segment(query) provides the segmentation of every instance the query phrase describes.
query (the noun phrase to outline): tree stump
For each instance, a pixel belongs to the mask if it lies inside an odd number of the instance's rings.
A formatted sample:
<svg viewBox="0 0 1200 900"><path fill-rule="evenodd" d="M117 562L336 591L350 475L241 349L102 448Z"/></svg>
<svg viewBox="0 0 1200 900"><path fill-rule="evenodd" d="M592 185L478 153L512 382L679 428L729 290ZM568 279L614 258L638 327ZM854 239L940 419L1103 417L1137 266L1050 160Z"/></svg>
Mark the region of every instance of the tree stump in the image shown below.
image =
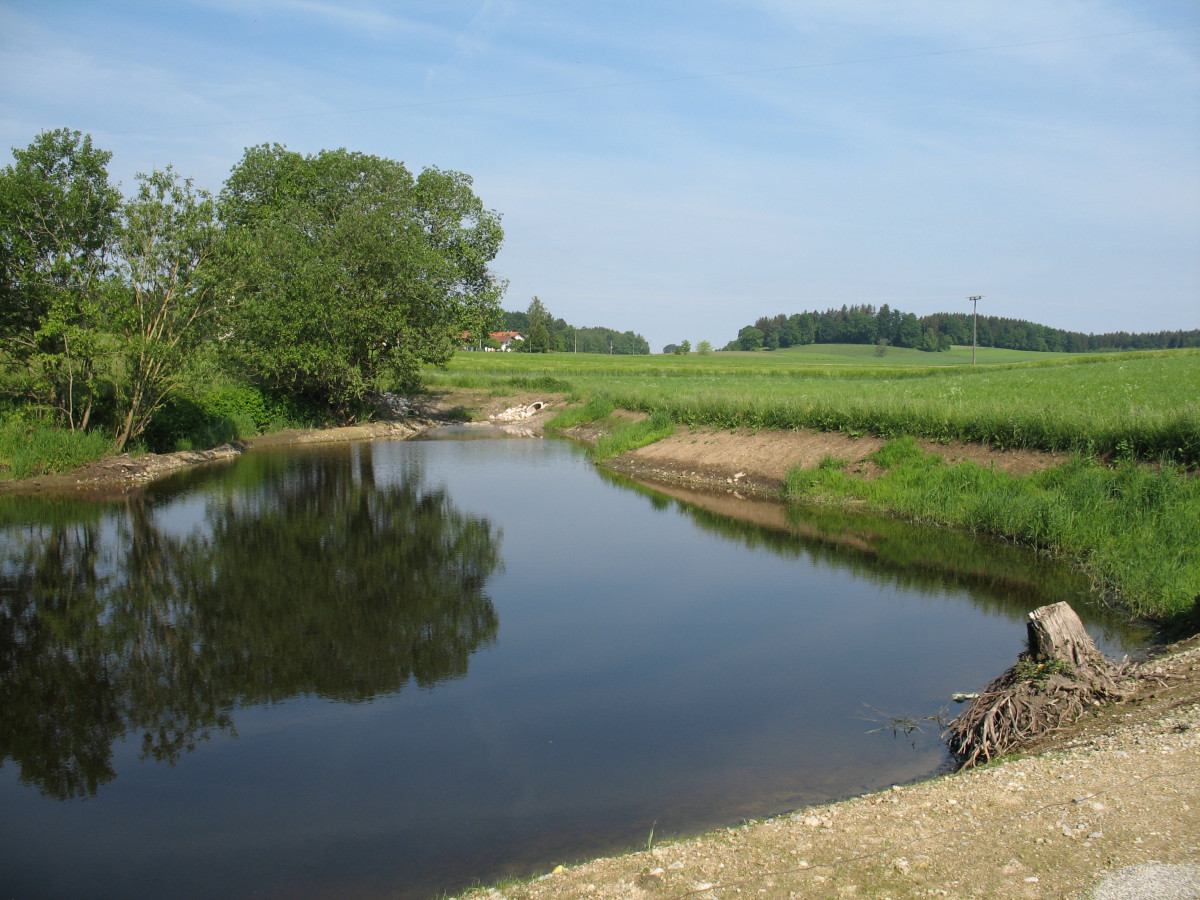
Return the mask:
<svg viewBox="0 0 1200 900"><path fill-rule="evenodd" d="M1029 620L1027 627L1029 652L1034 661L1059 660L1077 668L1092 665L1103 658L1085 629L1081 620L1067 602L1061 602L1047 606L1041 607L1028 614Z"/></svg>
<svg viewBox="0 0 1200 900"><path fill-rule="evenodd" d="M1116 682L1116 671L1099 651L1078 616L1067 602L1060 602L1039 608L1030 613L1027 629L1029 655L1034 663L1059 662L1066 665L1076 681L1087 683L1095 694L1116 695L1121 693Z"/></svg>
<svg viewBox="0 0 1200 900"><path fill-rule="evenodd" d="M1021 744L1072 724L1087 708L1126 697L1118 682L1119 672L1102 656L1069 603L1061 602L1031 611L1027 628L1029 648L1012 667L988 685L962 714L950 723L945 734L952 751L962 760L963 768L1003 755Z"/></svg>

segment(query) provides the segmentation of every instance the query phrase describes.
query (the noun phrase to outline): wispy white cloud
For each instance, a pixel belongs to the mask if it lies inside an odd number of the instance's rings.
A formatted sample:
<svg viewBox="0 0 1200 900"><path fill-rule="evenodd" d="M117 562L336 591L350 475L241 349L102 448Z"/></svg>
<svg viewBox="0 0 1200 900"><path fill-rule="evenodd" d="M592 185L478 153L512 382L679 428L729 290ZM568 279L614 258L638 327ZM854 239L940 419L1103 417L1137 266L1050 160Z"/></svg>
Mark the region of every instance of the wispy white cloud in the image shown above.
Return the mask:
<svg viewBox="0 0 1200 900"><path fill-rule="evenodd" d="M1094 330L1133 326L1113 311L1145 289L1161 300L1159 327L1195 322L1200 282L1200 166L1200 30L1167 30L1196 16L1191 0L1017 0L1002 7L983 2L722 0L582 6L535 0L395 4L365 0L197 0L152 8L53 0L35 6L0 2L0 139L21 146L40 128L67 125L98 133L122 175L170 162L215 188L248 144L277 140L305 153L337 145L472 173L484 202L503 211L508 239L497 266L512 279L512 306L537 293L559 316L641 330L655 343L681 338L680 321L704 318L703 337L722 343L757 314L887 298L925 305L981 290L1052 324L1077 326L1081 306L1095 311Z"/></svg>

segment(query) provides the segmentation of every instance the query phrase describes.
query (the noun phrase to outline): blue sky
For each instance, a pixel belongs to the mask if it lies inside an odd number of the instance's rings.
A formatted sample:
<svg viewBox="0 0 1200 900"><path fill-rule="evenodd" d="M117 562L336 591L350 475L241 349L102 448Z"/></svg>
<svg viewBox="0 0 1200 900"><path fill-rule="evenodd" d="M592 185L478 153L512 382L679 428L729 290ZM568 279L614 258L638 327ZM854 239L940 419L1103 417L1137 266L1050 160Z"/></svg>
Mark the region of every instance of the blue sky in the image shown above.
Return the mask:
<svg viewBox="0 0 1200 900"><path fill-rule="evenodd" d="M758 316L866 302L922 313L970 309L966 295L983 294L979 310L1087 332L1200 328L1200 10L1192 0L941 2L910 0L708 0L583 3L329 0L181 0L145 2L0 1L0 144L23 147L41 130L63 126L86 132L114 155L109 171L128 191L136 173L171 164L215 192L247 146L276 141L304 154L339 146L404 161L414 172L430 164L471 174L484 204L503 213L507 241L493 268L510 283L504 307L523 310L534 295L570 323L639 331L657 348L684 339L722 345Z"/></svg>

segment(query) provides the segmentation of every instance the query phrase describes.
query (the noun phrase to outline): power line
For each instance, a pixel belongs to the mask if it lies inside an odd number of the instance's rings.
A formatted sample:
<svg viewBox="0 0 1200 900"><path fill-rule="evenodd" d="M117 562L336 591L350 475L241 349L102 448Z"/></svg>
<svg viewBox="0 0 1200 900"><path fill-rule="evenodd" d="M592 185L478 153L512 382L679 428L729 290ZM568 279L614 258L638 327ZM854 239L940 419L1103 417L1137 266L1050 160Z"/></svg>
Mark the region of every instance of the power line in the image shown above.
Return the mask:
<svg viewBox="0 0 1200 900"><path fill-rule="evenodd" d="M94 133L109 136L147 134L189 128L216 127L348 115L529 98L697 81L840 67L883 62L891 62L1106 39L1199 28L1200 23L1148 29L962 48L849 59L823 62L675 76L528 91L420 101L308 113L299 113L196 124L192 123L123 131L98 131Z"/></svg>

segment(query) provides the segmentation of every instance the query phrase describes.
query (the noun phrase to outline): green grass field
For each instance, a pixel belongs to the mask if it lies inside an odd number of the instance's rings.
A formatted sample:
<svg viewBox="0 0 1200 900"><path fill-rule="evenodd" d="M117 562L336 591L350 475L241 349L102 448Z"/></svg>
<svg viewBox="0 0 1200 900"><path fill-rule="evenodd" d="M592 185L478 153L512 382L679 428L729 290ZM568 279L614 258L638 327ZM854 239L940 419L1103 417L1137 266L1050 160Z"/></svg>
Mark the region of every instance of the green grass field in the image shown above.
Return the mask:
<svg viewBox="0 0 1200 900"><path fill-rule="evenodd" d="M939 440L967 440L995 445L1200 465L1200 350L1080 356L980 350L978 366L964 365L931 367L929 358L950 355L893 350L882 361L863 346L813 345L774 353L716 353L707 355L620 357L562 354L459 354L445 372L429 372L429 384L490 389L499 393L516 388L566 391L579 398L606 395L615 405L652 414L665 413L679 424L792 429L804 427L897 437L905 434Z"/></svg>
<svg viewBox="0 0 1200 900"><path fill-rule="evenodd" d="M853 373L860 369L873 373L894 370L898 373L911 373L915 370L937 371L971 365L971 347L956 347L947 352L931 353L905 348L888 348L885 356L877 357L873 345L850 345L813 344L770 352L716 352L702 355L694 351L686 356L659 354L635 356L559 353L538 354L465 352L457 354L448 367L450 373L510 375L519 372L527 375L606 374L726 374L736 372L761 375ZM1021 363L1041 363L1064 359L1103 359L1105 355L1050 354L987 348L978 348L977 364L991 366Z"/></svg>

